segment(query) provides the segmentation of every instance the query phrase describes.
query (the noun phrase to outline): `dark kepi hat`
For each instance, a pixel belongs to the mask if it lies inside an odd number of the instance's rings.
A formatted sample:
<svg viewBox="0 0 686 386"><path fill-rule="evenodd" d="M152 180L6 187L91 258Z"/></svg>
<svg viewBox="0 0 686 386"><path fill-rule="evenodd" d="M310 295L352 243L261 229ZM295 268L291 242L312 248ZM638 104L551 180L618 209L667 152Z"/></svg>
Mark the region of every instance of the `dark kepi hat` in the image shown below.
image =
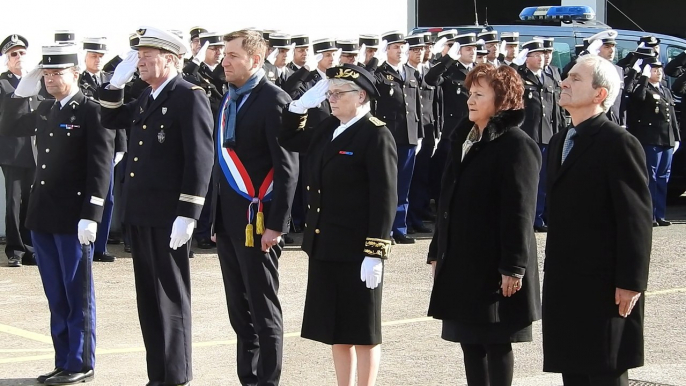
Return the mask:
<svg viewBox="0 0 686 386"><path fill-rule="evenodd" d="M544 41L540 40L532 40L522 44L522 50L526 49L530 52L545 51L544 45Z"/></svg>
<svg viewBox="0 0 686 386"><path fill-rule="evenodd" d="M642 36L638 42L639 44L643 42L646 47L651 47L651 48L659 45L661 41L661 40L651 35L645 35L647 36Z"/></svg>
<svg viewBox="0 0 686 386"><path fill-rule="evenodd" d="M269 38L269 46L277 48L290 48L291 43L291 39L290 35L281 33L270 33Z"/></svg>
<svg viewBox="0 0 686 386"><path fill-rule="evenodd" d="M366 91L370 99L375 99L380 95L375 85L375 80L371 73L359 66L345 63L341 66L332 67L326 70L327 79L339 79L351 81L353 82Z"/></svg>
<svg viewBox="0 0 686 386"><path fill-rule="evenodd" d="M460 44L460 46L476 46L477 42L476 35L475 33L469 33L465 34L459 35L455 37L455 42Z"/></svg>
<svg viewBox="0 0 686 386"><path fill-rule="evenodd" d="M78 65L78 47L74 44L61 44L56 46L46 46L42 47L42 64L39 66L44 69L60 69L73 67Z"/></svg>
<svg viewBox="0 0 686 386"><path fill-rule="evenodd" d="M503 32L501 35L501 41L505 41L507 45L513 44L511 45L518 44L519 44L519 33L517 32Z"/></svg>
<svg viewBox="0 0 686 386"><path fill-rule="evenodd" d="M360 34L358 43L361 47L363 44L368 48L378 48L380 41L378 35L368 34L364 34L366 35L361 35Z"/></svg>
<svg viewBox="0 0 686 386"><path fill-rule="evenodd" d="M437 40L439 40L442 38L446 38L447 41L454 41L457 35L457 30L455 29L448 29L450 30L445 30L438 33L437 36Z"/></svg>
<svg viewBox="0 0 686 386"><path fill-rule="evenodd" d="M485 31L478 34L477 36L479 39L483 39L485 43L495 43L499 42L498 37L498 32L494 30L492 31Z"/></svg>
<svg viewBox="0 0 686 386"><path fill-rule="evenodd" d="M291 43L295 43L295 47L305 47L309 46L310 42L309 36L305 35L293 35L291 38Z"/></svg>
<svg viewBox="0 0 686 386"><path fill-rule="evenodd" d="M336 46L340 49L342 53L351 54L355 54L359 53L359 48L358 41L354 40L337 40L336 42Z"/></svg>
<svg viewBox="0 0 686 386"><path fill-rule="evenodd" d="M554 49L554 38L542 37L534 37L534 40L542 40L543 42L543 48L548 51Z"/></svg>
<svg viewBox="0 0 686 386"><path fill-rule="evenodd" d="M428 31L421 34L424 36L424 40L427 45L431 45L435 43L435 39L431 32L428 32Z"/></svg>
<svg viewBox="0 0 686 386"><path fill-rule="evenodd" d="M131 33L129 37L129 45L131 48L135 48L138 44L140 39L138 33Z"/></svg>
<svg viewBox="0 0 686 386"><path fill-rule="evenodd" d="M103 37L98 38L84 38L83 43L83 49L88 52L93 52L105 54L107 51L107 39Z"/></svg>
<svg viewBox="0 0 686 386"><path fill-rule="evenodd" d="M654 56L653 57L645 58L643 61L643 65L649 65L652 67L663 67L663 64L660 62L658 57Z"/></svg>
<svg viewBox="0 0 686 386"><path fill-rule="evenodd" d="M200 27L195 27L191 28L190 33L190 40L192 40L195 38L199 38L201 33L205 33L209 32L204 28Z"/></svg>
<svg viewBox="0 0 686 386"><path fill-rule="evenodd" d="M407 36L405 39L407 43L408 43L410 48L419 47L424 47L426 46L425 35L421 34L417 35L415 35Z"/></svg>
<svg viewBox="0 0 686 386"><path fill-rule="evenodd" d="M650 58L656 56L655 50L651 47L641 47L639 46L634 52L638 57L643 58Z"/></svg>
<svg viewBox="0 0 686 386"><path fill-rule="evenodd" d="M28 41L22 35L13 34L4 39L0 45L0 55L4 54L11 49L17 47L21 47L28 48Z"/></svg>
<svg viewBox="0 0 686 386"><path fill-rule="evenodd" d="M403 33L399 31L391 31L381 35L382 40L386 40L388 45L396 43L404 43L405 41L405 37Z"/></svg>
<svg viewBox="0 0 686 386"><path fill-rule="evenodd" d="M481 39L477 41L476 48L476 52L477 56L484 56L488 54L488 50L486 49L485 42L485 41Z"/></svg>
<svg viewBox="0 0 686 386"><path fill-rule="evenodd" d="M199 35L200 43L201 46L208 42L210 47L211 46L219 46L224 44L223 39L223 35L217 33L213 33L207 32L209 33L202 33Z"/></svg>
<svg viewBox="0 0 686 386"><path fill-rule="evenodd" d="M54 42L60 44L74 44L76 39L75 34L73 31L69 30L58 30L60 31L55 31L54 36Z"/></svg>
<svg viewBox="0 0 686 386"><path fill-rule="evenodd" d="M330 51L334 51L338 50L335 40L330 38L324 38L326 39L321 39L313 41L313 50L315 54Z"/></svg>
<svg viewBox="0 0 686 386"><path fill-rule="evenodd" d="M271 34L278 33L278 30L263 30L262 33L263 39L268 42L269 42Z"/></svg>

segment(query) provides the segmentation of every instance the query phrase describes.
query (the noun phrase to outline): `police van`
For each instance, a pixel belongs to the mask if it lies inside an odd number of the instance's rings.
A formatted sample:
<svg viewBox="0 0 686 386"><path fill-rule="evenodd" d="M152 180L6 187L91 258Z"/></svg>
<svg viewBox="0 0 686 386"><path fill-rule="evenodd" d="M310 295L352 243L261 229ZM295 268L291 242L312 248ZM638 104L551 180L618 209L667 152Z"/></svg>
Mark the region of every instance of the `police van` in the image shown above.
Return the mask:
<svg viewBox="0 0 686 386"><path fill-rule="evenodd" d="M575 47L583 44L584 39L604 30L613 28L595 19L595 13L590 6L543 6L541 7L526 7L519 15L519 20L512 24L500 25L478 25L427 27L416 27L411 33L431 32L435 36L443 30L456 29L458 34L473 33L496 30L499 34L505 32L519 32L520 43L524 43L536 37L554 37L554 49L552 65L562 69L576 57ZM615 61L619 61L637 48L639 40L642 36L650 35L654 36L660 40L659 56L662 63L667 63L686 50L686 40L668 35L639 31L617 29ZM670 196L680 195L686 191L686 146L682 146L674 156L673 160L669 186ZM681 122L682 139L686 140L686 122ZM681 109L680 96L675 95L677 102L677 110ZM669 77L665 77L670 86L675 79ZM676 116L681 116L678 111Z"/></svg>

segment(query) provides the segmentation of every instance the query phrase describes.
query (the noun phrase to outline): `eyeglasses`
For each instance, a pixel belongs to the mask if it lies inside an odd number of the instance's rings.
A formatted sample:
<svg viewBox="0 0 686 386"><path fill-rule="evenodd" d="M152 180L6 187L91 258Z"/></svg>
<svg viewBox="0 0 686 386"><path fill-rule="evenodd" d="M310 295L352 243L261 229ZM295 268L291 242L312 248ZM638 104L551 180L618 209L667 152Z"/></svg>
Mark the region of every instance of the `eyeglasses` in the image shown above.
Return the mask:
<svg viewBox="0 0 686 386"><path fill-rule="evenodd" d="M343 94L353 92L359 92L359 90L348 90L346 91L341 91L335 92L327 91L325 94L326 98L332 100L338 100L341 96Z"/></svg>
<svg viewBox="0 0 686 386"><path fill-rule="evenodd" d="M21 55L22 56L26 55L26 52L24 51L15 51L11 53L10 54L11 57L16 57Z"/></svg>
<svg viewBox="0 0 686 386"><path fill-rule="evenodd" d="M43 72L43 77L50 78L59 76L60 77L68 73L64 72L57 72L51 73L45 72L44 74Z"/></svg>

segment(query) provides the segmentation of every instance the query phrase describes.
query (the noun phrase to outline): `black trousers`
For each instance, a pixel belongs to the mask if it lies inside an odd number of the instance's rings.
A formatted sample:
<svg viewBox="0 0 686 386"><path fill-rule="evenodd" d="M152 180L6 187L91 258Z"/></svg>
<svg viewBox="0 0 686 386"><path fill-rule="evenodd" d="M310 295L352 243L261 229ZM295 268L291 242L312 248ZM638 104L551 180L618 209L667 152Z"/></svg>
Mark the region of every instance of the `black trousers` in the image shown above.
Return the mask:
<svg viewBox="0 0 686 386"><path fill-rule="evenodd" d="M165 384L182 384L192 380L191 353L191 303L189 259L190 241L176 250L169 249L171 228L157 228L137 226L128 227L130 233L139 319L146 351L147 372L151 383L157 382Z"/></svg>
<svg viewBox="0 0 686 386"><path fill-rule="evenodd" d="M223 231L217 231L217 250L222 272L230 322L237 336L237 372L241 385L260 386L275 386L279 384L282 366L283 342L283 326L281 305L277 295L279 286L278 263L284 244L272 247L268 253L262 251L260 245L260 235L255 235L255 247L244 247L244 239L235 238Z"/></svg>
<svg viewBox="0 0 686 386"><path fill-rule="evenodd" d="M34 178L35 172L35 168L27 168L4 165L1 166L5 182L6 206L5 218L6 232L6 243L5 252L8 258L14 255L22 256L24 252L32 252L30 232L24 226L28 205L30 191Z"/></svg>
<svg viewBox="0 0 686 386"><path fill-rule="evenodd" d="M628 371L625 370L612 373L591 375L583 374L569 374L563 373L562 376L564 386L629 386Z"/></svg>

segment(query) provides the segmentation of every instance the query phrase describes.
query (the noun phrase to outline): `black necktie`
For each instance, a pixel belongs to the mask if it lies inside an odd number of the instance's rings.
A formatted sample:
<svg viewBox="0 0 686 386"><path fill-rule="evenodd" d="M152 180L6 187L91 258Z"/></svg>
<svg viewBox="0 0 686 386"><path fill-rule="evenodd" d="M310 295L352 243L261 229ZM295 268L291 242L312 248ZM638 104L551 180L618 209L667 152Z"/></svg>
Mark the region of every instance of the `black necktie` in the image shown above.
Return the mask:
<svg viewBox="0 0 686 386"><path fill-rule="evenodd" d="M422 82L422 78L420 72L417 70L416 69L414 75L418 83L421 84Z"/></svg>
<svg viewBox="0 0 686 386"><path fill-rule="evenodd" d="M96 88L99 87L99 83L97 77L97 75L92 75L92 79Z"/></svg>

